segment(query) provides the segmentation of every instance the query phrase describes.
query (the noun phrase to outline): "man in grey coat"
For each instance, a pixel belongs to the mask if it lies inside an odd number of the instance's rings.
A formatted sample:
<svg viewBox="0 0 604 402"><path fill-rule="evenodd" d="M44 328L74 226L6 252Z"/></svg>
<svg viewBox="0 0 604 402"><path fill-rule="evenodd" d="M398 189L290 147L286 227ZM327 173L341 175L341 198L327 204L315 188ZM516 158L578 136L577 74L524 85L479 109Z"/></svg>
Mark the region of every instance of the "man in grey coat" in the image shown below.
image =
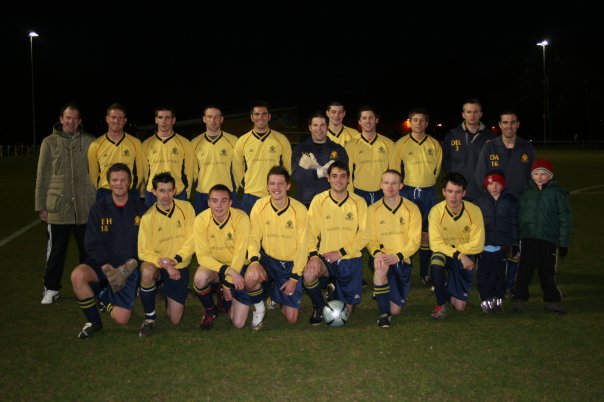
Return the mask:
<svg viewBox="0 0 604 402"><path fill-rule="evenodd" d="M85 260L84 237L88 214L95 197L95 191L89 179L88 170L87 150L90 144L96 138L82 130L79 107L74 104L67 104L61 108L60 120L53 128L53 133L42 140L38 164L35 193L35 209L41 220L48 224L48 240L42 304L51 304L59 300L62 276L70 233L73 232L79 249L80 264Z"/></svg>

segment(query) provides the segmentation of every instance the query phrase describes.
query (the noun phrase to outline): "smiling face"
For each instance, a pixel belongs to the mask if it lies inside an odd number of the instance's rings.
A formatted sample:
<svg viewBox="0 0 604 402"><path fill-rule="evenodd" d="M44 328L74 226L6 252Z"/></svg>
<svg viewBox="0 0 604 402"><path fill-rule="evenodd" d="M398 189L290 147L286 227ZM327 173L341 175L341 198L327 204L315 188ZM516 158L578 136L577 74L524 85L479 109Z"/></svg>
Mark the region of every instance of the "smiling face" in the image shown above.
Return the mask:
<svg viewBox="0 0 604 402"><path fill-rule="evenodd" d="M118 197L123 197L128 193L130 186L130 178L127 171L118 170L118 171L111 172L109 179L109 186L112 194Z"/></svg>
<svg viewBox="0 0 604 402"><path fill-rule="evenodd" d="M122 133L127 120L125 113L121 110L115 109L111 109L106 117L106 122L108 125L109 131L115 133Z"/></svg>
<svg viewBox="0 0 604 402"><path fill-rule="evenodd" d="M309 126L309 130L311 134L313 142L318 143L322 143L326 142L327 130L327 124L325 119L320 117L313 117Z"/></svg>
<svg viewBox="0 0 604 402"><path fill-rule="evenodd" d="M208 204L210 208L215 219L222 223L227 217L232 203L230 198L230 194L228 192L220 190L210 191L209 197Z"/></svg>
<svg viewBox="0 0 604 402"><path fill-rule="evenodd" d="M60 122L63 126L63 130L68 133L75 133L78 129L81 123L79 110L72 108L66 108L62 115L60 118Z"/></svg>
<svg viewBox="0 0 604 402"><path fill-rule="evenodd" d="M287 193L291 186L286 180L283 175L277 175L271 174L268 179L268 191L274 204L278 206L282 206L286 201L288 196Z"/></svg>
<svg viewBox="0 0 604 402"><path fill-rule="evenodd" d="M347 191L347 187L349 183L349 176L347 172L337 167L332 167L330 172L328 176L328 180L333 194L337 196L341 195L345 195Z"/></svg>
<svg viewBox="0 0 604 402"><path fill-rule="evenodd" d="M175 123L175 117L173 116L171 111L167 110L161 110L157 112L155 118L155 122L158 129L158 133L160 137L168 137L172 133L173 127Z"/></svg>
<svg viewBox="0 0 604 402"><path fill-rule="evenodd" d="M328 110L326 112L327 116L329 119L329 123L334 126L338 127L341 125L346 114L346 111L344 110L344 106L330 106Z"/></svg>
<svg viewBox="0 0 604 402"><path fill-rule="evenodd" d="M251 119L254 125L254 131L263 133L268 131L268 123L270 122L271 116L269 112L267 107L254 107L251 115Z"/></svg>
<svg viewBox="0 0 604 402"><path fill-rule="evenodd" d="M399 193L403 186L400 175L394 173L386 172L382 176L380 187L382 190L386 199L394 199L398 197Z"/></svg>

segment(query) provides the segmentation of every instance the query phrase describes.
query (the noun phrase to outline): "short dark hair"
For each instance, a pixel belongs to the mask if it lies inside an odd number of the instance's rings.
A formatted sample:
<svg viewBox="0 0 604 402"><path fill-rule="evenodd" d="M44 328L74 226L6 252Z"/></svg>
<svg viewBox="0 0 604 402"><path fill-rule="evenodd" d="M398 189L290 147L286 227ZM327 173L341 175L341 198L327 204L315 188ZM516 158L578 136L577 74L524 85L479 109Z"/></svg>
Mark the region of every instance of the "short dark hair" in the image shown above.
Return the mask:
<svg viewBox="0 0 604 402"><path fill-rule="evenodd" d="M203 110L203 115L205 116L206 111L211 108L219 110L222 115L222 111L221 108L217 105L213 104L209 104L205 106Z"/></svg>
<svg viewBox="0 0 604 402"><path fill-rule="evenodd" d="M379 115L373 106L369 105L364 105L359 108L357 115L357 119L360 120L362 112L369 111L371 111L377 119L378 117L379 119Z"/></svg>
<svg viewBox="0 0 604 402"><path fill-rule="evenodd" d="M328 120L325 114L321 112L317 111L311 114L308 119L308 125L309 127L312 123L312 120L315 118L319 118L323 119L327 124L327 120Z"/></svg>
<svg viewBox="0 0 604 402"><path fill-rule="evenodd" d="M414 107L416 108L412 108L409 112L408 117L410 119L416 114L421 114L425 115L426 119L426 121L429 121L429 114L426 109L425 109L421 107Z"/></svg>
<svg viewBox="0 0 604 402"><path fill-rule="evenodd" d="M517 121L519 121L519 117L517 113L514 110L510 109L503 109L499 114L499 122L501 122L501 119L503 115L513 115L515 116Z"/></svg>
<svg viewBox="0 0 604 402"><path fill-rule="evenodd" d="M231 199L231 191L226 185L222 184L217 184L213 186L212 186L209 192L208 193L208 198L212 192L216 192L221 191L225 192L228 194L228 198Z"/></svg>
<svg viewBox="0 0 604 402"><path fill-rule="evenodd" d="M443 184L442 188L445 189L447 184L447 183L451 183L455 185L460 186L465 190L466 190L468 182L467 181L464 176L459 173L455 172L450 172L444 177Z"/></svg>
<svg viewBox="0 0 604 402"><path fill-rule="evenodd" d="M330 175L333 169L334 168L338 168L346 172L348 176L350 176L350 172L349 165L343 161L339 160L337 160L331 164L328 169L328 175Z"/></svg>
<svg viewBox="0 0 604 402"><path fill-rule="evenodd" d="M336 100L334 100L327 105L326 109L327 111L333 106L338 107L342 107L345 111L345 106L340 102Z"/></svg>
<svg viewBox="0 0 604 402"><path fill-rule="evenodd" d="M470 98L463 102L462 107L462 113L464 110L464 106L467 104L475 104L479 105L481 112L482 110L482 104L479 99L475 98Z"/></svg>
<svg viewBox="0 0 604 402"><path fill-rule="evenodd" d="M277 165L272 167L269 171L267 175L267 183L271 175L279 175L284 177L287 184L291 184L291 177L287 169L281 165Z"/></svg>
<svg viewBox="0 0 604 402"><path fill-rule="evenodd" d="M176 183L174 177L168 172L162 172L155 175L152 180L152 186L154 190L157 190L158 184L161 183L172 183L174 189L175 187L176 189Z"/></svg>
<svg viewBox="0 0 604 402"><path fill-rule="evenodd" d="M127 114L126 109L122 104L118 103L113 103L107 107L107 114L108 116L112 109L113 110L119 110L123 112L126 117Z"/></svg>
<svg viewBox="0 0 604 402"><path fill-rule="evenodd" d="M260 100L253 103L250 110L250 114L253 114L255 108L260 107L265 107L270 114L270 108L268 102L261 100Z"/></svg>
<svg viewBox="0 0 604 402"><path fill-rule="evenodd" d="M154 112L154 116L157 117L159 112L162 111L168 111L171 113L172 117L175 117L175 107L171 105L161 105L157 107L156 108Z"/></svg>
<svg viewBox="0 0 604 402"><path fill-rule="evenodd" d="M110 181L110 177L112 173L120 171L124 171L127 173L130 184L132 181L132 173L130 169L126 164L122 163L115 163L108 169L106 177L107 177L107 181Z"/></svg>

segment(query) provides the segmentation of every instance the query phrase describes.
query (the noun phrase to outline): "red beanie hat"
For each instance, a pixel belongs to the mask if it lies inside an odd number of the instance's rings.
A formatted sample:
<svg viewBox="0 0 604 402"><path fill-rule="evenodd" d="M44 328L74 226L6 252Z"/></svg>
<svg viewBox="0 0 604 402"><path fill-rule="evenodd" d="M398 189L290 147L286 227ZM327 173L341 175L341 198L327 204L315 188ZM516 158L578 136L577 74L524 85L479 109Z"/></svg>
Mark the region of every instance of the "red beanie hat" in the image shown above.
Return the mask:
<svg viewBox="0 0 604 402"><path fill-rule="evenodd" d="M496 182L500 183L505 189L506 183L505 177L502 174L498 173L489 173L485 178L483 183L486 189L491 182Z"/></svg>
<svg viewBox="0 0 604 402"><path fill-rule="evenodd" d="M541 171L549 175L550 179L553 178L554 174L554 168L553 164L549 161L544 159L538 159L533 162L531 169L531 173L535 171Z"/></svg>

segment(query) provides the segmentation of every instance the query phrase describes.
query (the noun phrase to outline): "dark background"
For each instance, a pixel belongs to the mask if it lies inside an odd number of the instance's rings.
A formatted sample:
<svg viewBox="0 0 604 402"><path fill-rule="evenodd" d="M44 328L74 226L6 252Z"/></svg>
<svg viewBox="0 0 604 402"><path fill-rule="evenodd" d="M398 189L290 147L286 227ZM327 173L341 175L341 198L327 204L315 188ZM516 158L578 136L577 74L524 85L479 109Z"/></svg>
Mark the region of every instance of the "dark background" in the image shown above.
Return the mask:
<svg viewBox="0 0 604 402"><path fill-rule="evenodd" d="M49 133L63 103L78 102L86 129L97 135L105 132L104 111L111 102L121 102L128 110L129 123L139 126L153 124L153 108L164 103L176 105L178 120L200 118L203 105L210 103L222 105L224 114L247 112L252 101L264 99L273 107L298 106L299 130L305 131L305 117L314 110L324 110L327 103L337 98L348 107L347 124L356 126L356 108L372 103L382 115L377 130L394 138L400 134L401 124L411 107L423 106L431 113L431 132L441 139L445 131L461 122L461 102L473 96L483 101L484 123L496 126L498 111L508 107L518 111L521 123L520 136L543 140L543 73L542 48L535 43L548 38L546 58L551 118L548 140L600 140L604 125L603 24L586 9L577 18L566 15L522 15L509 4L493 16L464 14L464 10L452 10L450 15L436 19L425 8L396 16L391 9L349 10L346 15L310 7L300 16L295 10L277 10L282 17L272 19L260 3L256 9L238 10L235 18L226 10L205 9L189 10L173 9L169 15L162 8L147 10L147 14L125 13L118 5L107 4L95 14L66 14L56 8L45 14L6 16L2 26L3 71L2 90L5 116L1 142L5 144L32 143L32 116L29 30L41 35L33 40L37 142Z"/></svg>

